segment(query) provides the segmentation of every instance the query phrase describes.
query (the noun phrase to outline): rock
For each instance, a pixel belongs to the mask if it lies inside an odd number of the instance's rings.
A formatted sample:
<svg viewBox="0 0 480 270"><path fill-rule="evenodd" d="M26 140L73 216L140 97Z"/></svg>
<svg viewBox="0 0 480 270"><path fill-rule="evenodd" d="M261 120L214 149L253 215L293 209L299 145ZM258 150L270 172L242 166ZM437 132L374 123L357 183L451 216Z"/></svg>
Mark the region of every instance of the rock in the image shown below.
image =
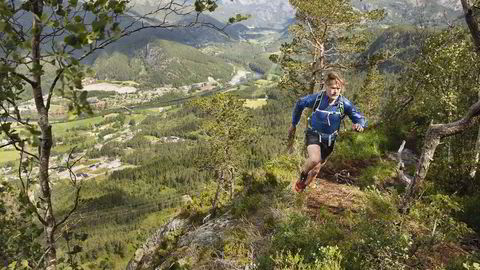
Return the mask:
<svg viewBox="0 0 480 270"><path fill-rule="evenodd" d="M104 136L103 135L103 140L108 140L114 137L116 135L114 134L108 134Z"/></svg>
<svg viewBox="0 0 480 270"><path fill-rule="evenodd" d="M201 251L213 247L217 247L222 244L222 240L225 234L230 231L236 224L230 215L225 215L210 220L201 226L197 227L188 223L187 219L175 218L161 228L153 235L136 251L134 256L128 264L126 270L155 269L168 269L173 265L189 265L193 269L197 269L195 263L200 262L203 255ZM163 244L177 234L176 246L160 259L157 253ZM178 235L180 233L184 234Z"/></svg>
<svg viewBox="0 0 480 270"><path fill-rule="evenodd" d="M161 228L156 231L142 246L142 247L136 250L134 257L129 262L126 268L127 270L148 269L153 269L153 258L156 251L166 237L170 236L169 235L185 228L187 224L187 220L185 219L174 218L169 222Z"/></svg>

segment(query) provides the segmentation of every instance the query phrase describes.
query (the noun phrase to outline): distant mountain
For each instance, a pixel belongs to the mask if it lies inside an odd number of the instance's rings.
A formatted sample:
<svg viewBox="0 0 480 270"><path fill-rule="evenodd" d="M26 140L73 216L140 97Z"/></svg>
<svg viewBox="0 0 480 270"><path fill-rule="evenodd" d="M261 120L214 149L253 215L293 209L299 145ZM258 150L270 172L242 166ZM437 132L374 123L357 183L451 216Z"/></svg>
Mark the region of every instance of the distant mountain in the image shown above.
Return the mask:
<svg viewBox="0 0 480 270"><path fill-rule="evenodd" d="M401 64L402 62L411 60L419 54L422 44L435 30L421 29L410 26L395 26L384 30L367 49L361 54L359 66L361 67L365 67L368 59L378 53L385 52L389 55L394 56L389 59L380 63L378 66L381 71L398 72L402 70L403 68Z"/></svg>
<svg viewBox="0 0 480 270"><path fill-rule="evenodd" d="M288 1L289 0L221 0L219 2L219 6L212 15L214 17L224 21L230 17L238 13L243 14L250 14L251 18L243 22L242 23L250 27L259 27L279 29L284 28L295 15L295 11Z"/></svg>
<svg viewBox="0 0 480 270"><path fill-rule="evenodd" d="M443 24L448 20L452 20L461 14L461 7L459 1L455 0L352 0L352 4L358 9L363 10L370 10L380 8L386 9L387 17L384 23L388 24L403 23L414 23ZM246 14L251 14L252 17L242 23L250 27L266 27L280 29L291 24L292 20L295 16L295 10L290 4L288 0L219 0L219 7L210 15L222 21L226 21L227 18L237 13Z"/></svg>
<svg viewBox="0 0 480 270"><path fill-rule="evenodd" d="M387 15L383 23L388 24L401 24L434 25L446 25L447 22L451 22L461 15L461 7L459 1L451 0L353 0L352 3L357 9L362 10L384 9L386 11Z"/></svg>
<svg viewBox="0 0 480 270"><path fill-rule="evenodd" d="M110 54L108 53L101 55L95 60L93 67L97 74L97 79L122 80L134 80L148 85L157 86L167 84L171 84L178 86L207 81L208 76L225 81L230 79L233 75L233 67L224 60L217 57L204 54L195 48L175 42L164 40L155 40L133 50L129 51L130 56L120 51L116 51Z"/></svg>
<svg viewBox="0 0 480 270"><path fill-rule="evenodd" d="M120 39L109 46L104 50L109 54L115 51L120 52L127 55L132 56L133 52L157 40L168 40L196 47L200 47L212 43L223 43L241 40L248 37L248 33L249 29L245 26L241 24L230 25L222 32L209 27L175 28L168 29L162 28L156 28L146 29ZM201 14L198 19L200 22L209 23L221 29L226 25L210 16ZM181 18L178 22L180 24L187 24L195 19L192 15ZM90 64L103 52L97 52L86 59L85 63ZM123 22L125 24L130 23L130 18L126 16ZM156 21L151 21L152 25Z"/></svg>

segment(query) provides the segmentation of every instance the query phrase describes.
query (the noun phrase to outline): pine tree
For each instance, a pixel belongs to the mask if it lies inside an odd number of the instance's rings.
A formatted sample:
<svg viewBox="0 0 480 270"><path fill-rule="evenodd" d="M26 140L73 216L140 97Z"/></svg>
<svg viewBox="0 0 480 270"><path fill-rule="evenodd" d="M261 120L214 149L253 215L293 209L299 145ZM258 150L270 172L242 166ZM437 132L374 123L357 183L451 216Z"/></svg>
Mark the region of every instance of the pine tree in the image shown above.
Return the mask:
<svg viewBox="0 0 480 270"><path fill-rule="evenodd" d="M384 15L383 10L375 10L368 12L355 10L349 0L320 0L316 1L306 0L289 0L296 9L296 23L288 29L293 37L292 42L281 44L281 55L272 55L270 59L282 67L284 74L280 83L281 87L290 91L296 96L310 94L323 87L323 80L325 71L333 69L344 69L348 67L349 55L361 51L367 43L368 35L363 31L369 22L382 19Z"/></svg>
<svg viewBox="0 0 480 270"><path fill-rule="evenodd" d="M198 99L190 104L206 117L201 129L204 136L204 142L206 147L203 158L200 162L204 169L214 172L217 183L217 189L215 197L212 203L212 214L215 215L221 190L224 189L229 190L230 198L234 197L235 179L239 167L245 160L246 151L244 151L245 145L255 139L255 130L251 126L251 117L247 110L243 105L244 101L239 99L232 95L222 93L208 98Z"/></svg>

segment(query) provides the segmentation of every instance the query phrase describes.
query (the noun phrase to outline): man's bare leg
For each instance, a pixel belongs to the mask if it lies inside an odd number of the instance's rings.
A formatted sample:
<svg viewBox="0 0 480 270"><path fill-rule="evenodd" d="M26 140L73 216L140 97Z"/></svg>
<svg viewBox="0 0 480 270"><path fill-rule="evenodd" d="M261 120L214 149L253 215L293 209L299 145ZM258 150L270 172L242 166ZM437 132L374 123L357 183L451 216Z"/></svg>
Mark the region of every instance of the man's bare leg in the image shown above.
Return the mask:
<svg viewBox="0 0 480 270"><path fill-rule="evenodd" d="M312 144L307 146L308 157L305 161L302 172L300 178L295 185L296 192L302 191L316 176L322 165L319 166L321 159L321 149L319 145Z"/></svg>
<svg viewBox="0 0 480 270"><path fill-rule="evenodd" d="M308 173L321 161L321 150L320 146L315 144L307 145L307 149L308 157L305 162L302 171Z"/></svg>
<svg viewBox="0 0 480 270"><path fill-rule="evenodd" d="M319 162L318 161L317 165L316 165L309 171L305 185L307 187L317 176L323 166L326 162L326 159L324 162L323 160Z"/></svg>

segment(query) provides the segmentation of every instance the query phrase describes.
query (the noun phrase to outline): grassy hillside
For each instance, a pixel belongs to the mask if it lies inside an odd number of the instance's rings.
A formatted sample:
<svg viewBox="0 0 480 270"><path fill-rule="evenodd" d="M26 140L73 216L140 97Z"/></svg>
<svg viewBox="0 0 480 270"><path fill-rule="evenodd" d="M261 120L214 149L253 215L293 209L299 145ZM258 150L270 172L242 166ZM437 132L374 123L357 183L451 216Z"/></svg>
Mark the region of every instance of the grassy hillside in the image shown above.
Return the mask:
<svg viewBox="0 0 480 270"><path fill-rule="evenodd" d="M228 80L233 74L233 67L218 57L206 55L195 48L182 44L164 40L157 40L137 50L133 53L133 57L129 57L121 52L115 52L110 55L106 54L99 57L93 65L99 79L134 80L149 85L153 85L157 86L165 84L171 84L177 86L206 81L209 76L221 80Z"/></svg>
<svg viewBox="0 0 480 270"><path fill-rule="evenodd" d="M422 29L409 25L397 25L397 26L386 28L388 29L378 31L377 36L367 49L359 57L360 61L365 61L376 54L382 54L387 57L386 61L382 61L378 66L380 70L388 72L397 72L401 70L403 64L414 59L416 55L418 55L422 45L429 35L430 35L436 31L431 28L427 29Z"/></svg>
<svg viewBox="0 0 480 270"><path fill-rule="evenodd" d="M188 225L177 230L173 229L162 238L156 239L158 246L144 252L155 259L143 261L149 267L136 269L167 268L173 265L179 269L243 269L254 265L259 269L412 269L464 269L462 264L470 265L479 259L478 247L466 241L476 238L474 231L460 217L463 202L459 198L429 191L411 207L407 213L398 212L398 207L404 187L396 178L395 169L396 163L388 157L398 146L394 137L388 136L388 129L378 128L370 129L363 133L343 132L337 142L335 150L317 182L302 194L291 193L292 185L304 156L302 148L303 132L298 132L296 139L297 150L292 154L286 154L283 138L290 119L291 101L271 92L273 99L268 100L265 106L255 112L255 125L261 128L262 138L253 148L252 158L257 158L255 166L250 166L237 180L237 194L234 200L224 199L218 218L202 221L209 213L210 201L215 194L215 186L206 184L200 194L193 197L193 201L182 208L182 214L176 217L176 221L186 218Z"/></svg>
<svg viewBox="0 0 480 270"><path fill-rule="evenodd" d="M124 110L82 119L53 124L54 142L52 153L51 166L55 168L64 164L68 154L73 149L73 159L81 158L72 169L82 182L81 200L78 209L68 224L78 233L88 233L88 238L80 244L84 250L75 258L85 269L123 269L140 244L169 219L181 212L184 201L182 196L187 195L194 199L204 196L210 197L215 184L212 180L212 172L204 170L195 161L202 155L197 142L201 135L198 130L203 120L186 107L180 104L167 107L135 108L131 114ZM259 146L248 145L249 157L244 168L255 168L262 164L282 148L281 144L276 143L275 134L279 132L278 123L287 121L282 117L277 119L275 106L264 101L248 101L252 113L258 115L255 125L271 127L261 131L263 135ZM50 173L54 183L53 200L59 215L63 214L73 205L73 191L68 180L68 171L53 168ZM19 156L13 151L0 149L0 162L2 167L16 168ZM66 256L66 242L60 237L59 242L59 257ZM265 85L266 89L260 90L261 84L257 84L258 91L267 91L272 85ZM169 136L176 136L180 139L176 141ZM268 118L275 121L263 122ZM15 175L15 168L10 172Z"/></svg>
<svg viewBox="0 0 480 270"><path fill-rule="evenodd" d="M202 168L197 162L203 154L198 142L202 135L199 129L204 119L188 106L176 105L166 108L134 109L133 113L122 112L53 125L56 144L53 150L52 167L59 165L72 147L77 146L75 155L85 157L76 165L75 172L89 175L83 182L81 202L69 225L76 233L87 233L89 238L79 244L83 247L74 259L85 269L123 269L139 247L155 232L174 217L187 218L190 225L189 230L173 231L154 252L154 266L179 265L186 269L243 269L248 265L255 265L260 269L295 269L299 264L305 269L463 269L462 264L478 260L478 247L466 240L477 239L473 230L478 228L478 222L475 218L477 198L442 195L430 190L405 214L398 212L397 207L403 187L395 179L395 164L387 157L398 146L398 142L388 129L378 128L368 130L364 133L342 132L336 144L335 150L316 185L302 194L293 194L290 186L304 157L302 149L303 135L299 128L296 139L297 150L291 155L285 152L285 134L291 119L292 100L277 90L273 83L264 79L232 91L245 99L267 94L268 100L247 103L255 126L258 130L258 140L244 147L247 157L236 180L236 195L234 201L222 196L219 216L231 220L211 245L181 245L200 228L205 228L202 220L208 215L216 188L213 172ZM65 213L72 204L73 193L67 179L55 181L53 198L59 214ZM60 237L59 244L59 256L65 256L66 244ZM460 209L468 210L469 216L461 214ZM59 176L52 171L52 178Z"/></svg>

